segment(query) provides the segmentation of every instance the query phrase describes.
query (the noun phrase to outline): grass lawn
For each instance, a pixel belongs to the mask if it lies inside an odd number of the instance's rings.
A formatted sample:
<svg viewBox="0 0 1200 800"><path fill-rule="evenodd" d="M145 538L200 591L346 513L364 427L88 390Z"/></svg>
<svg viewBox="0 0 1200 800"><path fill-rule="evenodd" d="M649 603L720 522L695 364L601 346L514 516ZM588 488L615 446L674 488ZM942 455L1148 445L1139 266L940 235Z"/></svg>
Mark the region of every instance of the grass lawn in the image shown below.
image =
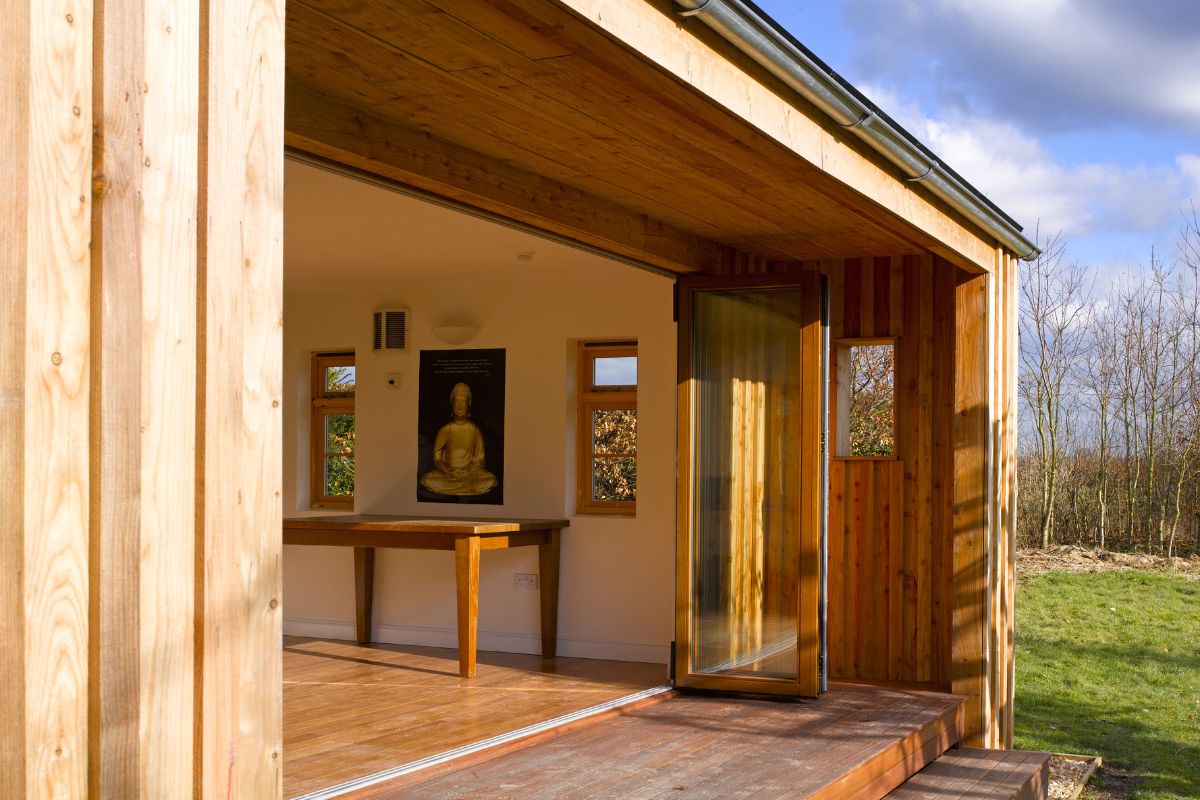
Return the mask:
<svg viewBox="0 0 1200 800"><path fill-rule="evenodd" d="M1127 796L1144 800L1181 797L1200 798L1200 581L1150 572L1112 572L1090 573L1050 572L1023 578L1017 592L1015 743L1019 748L1104 756L1105 766L1137 777L1127 783L1102 776L1101 789L1109 796Z"/></svg>

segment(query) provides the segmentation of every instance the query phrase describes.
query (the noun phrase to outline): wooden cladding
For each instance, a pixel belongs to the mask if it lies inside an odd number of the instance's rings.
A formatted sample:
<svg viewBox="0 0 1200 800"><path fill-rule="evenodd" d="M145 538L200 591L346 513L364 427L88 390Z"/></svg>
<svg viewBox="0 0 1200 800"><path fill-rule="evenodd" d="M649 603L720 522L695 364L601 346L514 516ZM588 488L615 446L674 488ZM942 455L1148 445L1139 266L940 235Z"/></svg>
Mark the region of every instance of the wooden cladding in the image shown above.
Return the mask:
<svg viewBox="0 0 1200 800"><path fill-rule="evenodd" d="M0 556L13 579L0 581L0 797L273 798L279 795L281 394L283 5L280 0L5 2L0 47L0 139L6 158L0 188L0 451L8 472L0 490Z"/></svg>
<svg viewBox="0 0 1200 800"><path fill-rule="evenodd" d="M740 256L729 271L742 274L819 270L830 277L830 335L835 339L896 338L896 461L833 459L830 464L828 641L830 677L921 684L966 694L964 741L973 746L1006 747L1012 742L1016 396L1016 259L1000 250L991 275L969 274L937 256L905 256L784 264Z"/></svg>
<svg viewBox="0 0 1200 800"><path fill-rule="evenodd" d="M0 450L5 472L0 491L0 557L4 566L0 596L0 797L15 798L40 796L81 797L87 793L89 642L89 500L92 489L89 458L91 371L91 290L90 257L92 97L92 4L5 2L0 8L0 138L5 166L0 171L0 400Z"/></svg>
<svg viewBox="0 0 1200 800"><path fill-rule="evenodd" d="M827 265L830 276L830 322L833 339L895 337L896 461L832 460L830 474L829 607L830 677L838 678L930 683L948 687L950 680L950 601L952 537L950 496L954 378L953 369L954 292L958 269L929 255L845 260Z"/></svg>

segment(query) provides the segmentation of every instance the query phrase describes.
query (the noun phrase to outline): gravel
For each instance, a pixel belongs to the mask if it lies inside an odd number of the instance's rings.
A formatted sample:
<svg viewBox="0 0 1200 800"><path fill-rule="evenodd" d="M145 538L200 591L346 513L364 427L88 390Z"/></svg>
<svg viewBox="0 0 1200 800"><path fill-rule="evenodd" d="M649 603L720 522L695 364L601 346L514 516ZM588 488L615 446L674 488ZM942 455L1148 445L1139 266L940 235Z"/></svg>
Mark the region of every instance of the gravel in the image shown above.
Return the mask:
<svg viewBox="0 0 1200 800"><path fill-rule="evenodd" d="M1049 764L1049 779L1048 796L1049 800L1074 800L1082 790L1088 770L1092 762L1088 760L1071 759L1055 755L1051 757Z"/></svg>

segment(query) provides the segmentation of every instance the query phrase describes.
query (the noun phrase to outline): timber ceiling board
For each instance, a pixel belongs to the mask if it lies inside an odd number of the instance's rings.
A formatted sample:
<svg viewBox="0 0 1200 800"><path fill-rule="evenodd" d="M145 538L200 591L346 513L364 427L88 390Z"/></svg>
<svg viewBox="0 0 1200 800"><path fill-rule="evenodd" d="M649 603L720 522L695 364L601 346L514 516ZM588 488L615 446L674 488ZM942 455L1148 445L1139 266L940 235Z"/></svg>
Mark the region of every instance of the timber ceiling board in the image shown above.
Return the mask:
<svg viewBox="0 0 1200 800"><path fill-rule="evenodd" d="M828 258L862 254L917 252L919 237L847 206L847 192L831 192L830 178L775 142L553 3L542 0L290 0L288 10L288 69L291 79L369 113L608 200L693 234L774 259Z"/></svg>

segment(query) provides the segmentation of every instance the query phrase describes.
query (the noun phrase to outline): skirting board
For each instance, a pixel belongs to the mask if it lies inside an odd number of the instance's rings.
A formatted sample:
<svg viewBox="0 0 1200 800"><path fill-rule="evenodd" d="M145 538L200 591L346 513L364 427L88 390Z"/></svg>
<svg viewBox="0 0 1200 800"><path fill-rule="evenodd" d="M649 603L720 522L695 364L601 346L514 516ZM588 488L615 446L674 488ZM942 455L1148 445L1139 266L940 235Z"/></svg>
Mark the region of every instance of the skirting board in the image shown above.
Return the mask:
<svg viewBox="0 0 1200 800"><path fill-rule="evenodd" d="M669 645L606 641L580 640L559 637L557 650L558 656L667 664L669 660ZM453 628L403 626L377 623L373 626L372 640L381 643L457 649L457 631ZM296 618L284 618L283 633L287 635L353 641L355 637L354 623L339 620ZM536 654L541 652L540 637L536 635L482 631L478 633L478 649L484 651Z"/></svg>

